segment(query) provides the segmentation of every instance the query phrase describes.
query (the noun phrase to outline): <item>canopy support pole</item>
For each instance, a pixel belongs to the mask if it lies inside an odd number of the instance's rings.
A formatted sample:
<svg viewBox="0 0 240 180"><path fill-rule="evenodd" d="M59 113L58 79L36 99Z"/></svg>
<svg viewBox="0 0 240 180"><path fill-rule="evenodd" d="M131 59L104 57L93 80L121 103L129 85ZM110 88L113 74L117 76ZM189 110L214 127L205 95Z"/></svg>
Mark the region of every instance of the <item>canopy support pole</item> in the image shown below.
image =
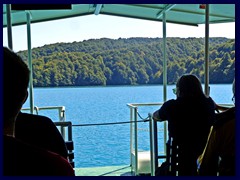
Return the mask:
<svg viewBox="0 0 240 180"><path fill-rule="evenodd" d="M165 102L167 99L167 68L166 53L166 16L164 11L163 16L163 101Z"/></svg>
<svg viewBox="0 0 240 180"><path fill-rule="evenodd" d="M30 105L30 113L33 114L34 109L33 92L33 74L32 61L32 57L31 40L31 15L29 11L26 11L27 25L27 36L28 52L28 63L30 72L29 89L29 95L30 101L29 99Z"/></svg>
<svg viewBox="0 0 240 180"><path fill-rule="evenodd" d="M99 15L100 11L101 11L103 4L96 4L96 7L94 13L95 15Z"/></svg>
<svg viewBox="0 0 240 180"><path fill-rule="evenodd" d="M205 95L209 96L209 4L206 4L205 15L205 72L204 70L205 74Z"/></svg>
<svg viewBox="0 0 240 180"><path fill-rule="evenodd" d="M166 51L166 14L167 13L163 12L163 17L162 21L163 25L163 101L165 102L167 99L167 68ZM166 144L167 138L167 125L165 120L164 122L164 144ZM166 152L166 146L164 146L164 152Z"/></svg>
<svg viewBox="0 0 240 180"><path fill-rule="evenodd" d="M12 50L13 50L12 35L12 30L11 15L11 6L10 4L6 4L7 19L7 28L8 42L8 47Z"/></svg>

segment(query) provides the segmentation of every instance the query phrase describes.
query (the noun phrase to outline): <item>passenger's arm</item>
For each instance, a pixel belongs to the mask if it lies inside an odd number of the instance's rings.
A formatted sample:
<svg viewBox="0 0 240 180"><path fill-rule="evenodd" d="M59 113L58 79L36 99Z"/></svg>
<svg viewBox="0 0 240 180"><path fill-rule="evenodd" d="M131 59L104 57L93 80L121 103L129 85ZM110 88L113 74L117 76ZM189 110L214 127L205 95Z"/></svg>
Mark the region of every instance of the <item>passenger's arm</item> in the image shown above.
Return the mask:
<svg viewBox="0 0 240 180"><path fill-rule="evenodd" d="M154 112L153 115L153 119L156 121L161 121L159 114L159 110L158 110Z"/></svg>
<svg viewBox="0 0 240 180"><path fill-rule="evenodd" d="M172 106L170 105L171 103L172 102L168 101L166 102L162 105L160 109L159 109L153 113L153 119L156 121L163 121L168 119L169 113L170 111L171 113L170 107Z"/></svg>

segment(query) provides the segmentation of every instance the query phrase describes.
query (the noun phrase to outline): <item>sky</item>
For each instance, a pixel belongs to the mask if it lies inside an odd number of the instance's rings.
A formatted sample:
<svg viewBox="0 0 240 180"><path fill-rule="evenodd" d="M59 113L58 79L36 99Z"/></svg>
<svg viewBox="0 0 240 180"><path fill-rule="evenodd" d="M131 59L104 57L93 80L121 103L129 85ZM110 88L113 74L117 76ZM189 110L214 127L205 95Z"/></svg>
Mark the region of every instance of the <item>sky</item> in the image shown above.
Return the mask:
<svg viewBox="0 0 240 180"><path fill-rule="evenodd" d="M140 37L150 37L148 38L162 37L162 23L158 22L128 18L117 17L113 16L101 15L89 15L85 16L70 18L62 20L56 20L47 22L37 23L31 24L31 35L32 37L31 42L32 48L39 47L49 44L53 44L59 42L77 42L90 39L108 38L115 39L121 38ZM178 25L170 23L167 23L167 37L180 37L184 38L193 37L205 37L205 26L201 25L197 27L194 26ZM12 31L13 35L13 49L16 53L21 50L27 50L27 28L25 24L21 26L13 27ZM214 24L210 25L210 37L220 37L235 38L235 23L226 23L224 24ZM7 47L7 30L5 27L3 30L3 45Z"/></svg>

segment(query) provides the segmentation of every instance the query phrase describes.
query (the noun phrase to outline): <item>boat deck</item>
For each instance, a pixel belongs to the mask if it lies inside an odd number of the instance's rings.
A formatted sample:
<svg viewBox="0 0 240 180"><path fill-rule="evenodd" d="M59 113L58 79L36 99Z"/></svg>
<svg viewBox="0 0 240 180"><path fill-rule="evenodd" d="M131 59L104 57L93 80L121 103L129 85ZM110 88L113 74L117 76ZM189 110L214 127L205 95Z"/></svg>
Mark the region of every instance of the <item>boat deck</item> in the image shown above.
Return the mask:
<svg viewBox="0 0 240 180"><path fill-rule="evenodd" d="M131 169L130 165L122 165L120 166L113 166L95 167L79 168L75 168L75 175L78 176L135 176L133 175L135 174L131 173Z"/></svg>

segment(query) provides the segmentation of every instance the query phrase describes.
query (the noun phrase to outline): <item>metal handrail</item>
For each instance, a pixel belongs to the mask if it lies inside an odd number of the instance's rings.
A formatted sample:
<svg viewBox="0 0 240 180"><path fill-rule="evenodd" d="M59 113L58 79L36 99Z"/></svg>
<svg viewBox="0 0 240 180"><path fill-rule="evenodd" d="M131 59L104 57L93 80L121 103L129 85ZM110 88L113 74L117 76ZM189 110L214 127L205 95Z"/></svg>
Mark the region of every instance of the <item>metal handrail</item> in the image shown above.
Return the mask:
<svg viewBox="0 0 240 180"><path fill-rule="evenodd" d="M137 126L138 120L138 107L151 106L160 106L164 103L155 103L149 102L151 103L128 103L127 105L130 109L130 122L134 122L134 132L133 129L133 123L130 123L130 161L131 171L133 171L132 165L133 165L132 155L133 149L133 141L134 143L134 158L135 166L134 171L135 175L136 175L140 174L138 172L138 130ZM151 166L154 166L154 168L151 168L151 175L154 175L156 163L151 161ZM152 139L151 137L153 134L151 128L156 128L152 125L150 124L153 122L149 122L149 124L150 132L149 130L150 136L150 140ZM156 145L151 145L150 144L150 149L154 149L153 151L155 152L156 150ZM166 129L164 129L164 134L166 131ZM155 158L149 158L152 159L157 159ZM154 156L156 155L151 155L152 154L149 155ZM164 142L166 141L165 139ZM151 144L151 140L150 143ZM151 150L150 151L151 154Z"/></svg>

